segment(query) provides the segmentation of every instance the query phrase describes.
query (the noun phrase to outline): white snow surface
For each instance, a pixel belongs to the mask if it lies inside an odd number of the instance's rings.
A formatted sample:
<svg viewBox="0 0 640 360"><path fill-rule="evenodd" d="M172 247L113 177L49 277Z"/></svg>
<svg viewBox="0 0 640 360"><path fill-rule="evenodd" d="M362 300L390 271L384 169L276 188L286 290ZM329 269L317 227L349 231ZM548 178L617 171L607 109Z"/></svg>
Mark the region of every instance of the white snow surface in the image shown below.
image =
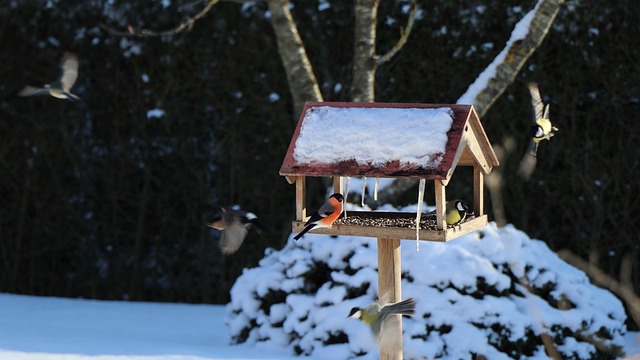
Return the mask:
<svg viewBox="0 0 640 360"><path fill-rule="evenodd" d="M570 331L594 333L602 328L611 331L612 338L603 342L620 346L625 342L624 310L620 301L609 292L591 284L584 273L564 262L541 241L532 239L512 226L498 228L491 222L486 228L446 243L423 242L418 253L413 241L402 241L403 298L413 297L416 301L416 316L403 319L405 359L429 359L436 358L467 359L472 354L481 354L490 359L507 359L511 358L491 344L497 335L490 327L502 326L510 341L515 342L540 333L541 329L564 328ZM355 320L346 318L351 308L367 306L377 297L377 241L371 238L309 234L297 242L290 239L284 249L268 251L257 268L245 269L232 288L229 323L232 339L279 349L288 348L293 352L328 359L379 359L379 353L374 339L367 327ZM560 349L580 358L589 358L596 348L593 344L568 337ZM528 292L524 286L539 289L546 288L553 283L547 296L553 299L568 299L573 306L562 310L550 304L549 300ZM308 289L309 284L302 280L307 276L326 276L327 280L316 288ZM528 359L548 359L543 346L539 344ZM480 286L492 289L487 293L478 290Z"/></svg>
<svg viewBox="0 0 640 360"><path fill-rule="evenodd" d="M305 115L299 136L296 142L293 157L300 164L333 163L350 160L354 160L360 165L382 166L395 160L424 168L433 168L439 165L448 139L446 133L451 128L453 113L449 107L431 109L413 108L341 108L329 106L318 106L310 109Z"/></svg>
<svg viewBox="0 0 640 360"><path fill-rule="evenodd" d="M86 300L6 294L0 294L0 360L214 360L223 359L248 360L253 359L294 360L285 348L265 350L260 344L229 345L229 328L225 325L226 311L224 305L206 305Z"/></svg>

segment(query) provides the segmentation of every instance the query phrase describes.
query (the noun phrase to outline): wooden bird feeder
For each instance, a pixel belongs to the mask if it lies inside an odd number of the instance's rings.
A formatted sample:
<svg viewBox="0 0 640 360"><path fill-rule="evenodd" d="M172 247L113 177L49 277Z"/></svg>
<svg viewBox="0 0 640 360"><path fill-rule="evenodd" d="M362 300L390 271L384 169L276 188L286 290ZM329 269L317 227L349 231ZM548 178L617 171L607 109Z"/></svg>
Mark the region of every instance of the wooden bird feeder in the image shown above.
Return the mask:
<svg viewBox="0 0 640 360"><path fill-rule="evenodd" d="M346 220L344 215L329 228L314 229L309 233L374 237L378 238L378 259L379 293L382 300L393 302L401 300L400 239L445 242L485 226L488 218L484 211L484 177L499 163L477 115L472 105L443 104L322 102L309 102L304 107L279 173L296 187L296 218L291 225L294 232L301 232L308 218L306 204L306 176L333 177L334 192L344 193L345 184L343 178L359 177L376 178L420 178L422 189L426 180L434 180L436 206L435 223L428 227L416 226L417 213L356 211L348 210ZM446 187L458 165L473 167L473 204L468 207L475 213L456 226L447 226L445 219ZM381 349L381 359L402 359L402 353L391 353L386 349ZM398 226L391 220L407 220L411 225ZM360 137L355 140L347 135L354 132ZM411 154L404 153L402 148L408 148ZM393 146L398 139L402 139L400 145ZM425 213L420 218L428 218Z"/></svg>

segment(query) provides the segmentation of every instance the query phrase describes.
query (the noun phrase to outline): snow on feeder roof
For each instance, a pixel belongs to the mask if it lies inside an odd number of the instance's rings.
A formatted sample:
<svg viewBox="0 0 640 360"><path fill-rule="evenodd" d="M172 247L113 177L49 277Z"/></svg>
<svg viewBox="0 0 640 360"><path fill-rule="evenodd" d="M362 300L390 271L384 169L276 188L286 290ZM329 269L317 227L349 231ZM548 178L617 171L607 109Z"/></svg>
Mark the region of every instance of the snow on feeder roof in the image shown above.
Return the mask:
<svg viewBox="0 0 640 360"><path fill-rule="evenodd" d="M310 102L304 108L279 174L287 177L300 175L313 176L336 176L403 177L449 180L457 164L471 165L476 162L487 175L498 162L472 105L446 105L391 103L346 103Z"/></svg>

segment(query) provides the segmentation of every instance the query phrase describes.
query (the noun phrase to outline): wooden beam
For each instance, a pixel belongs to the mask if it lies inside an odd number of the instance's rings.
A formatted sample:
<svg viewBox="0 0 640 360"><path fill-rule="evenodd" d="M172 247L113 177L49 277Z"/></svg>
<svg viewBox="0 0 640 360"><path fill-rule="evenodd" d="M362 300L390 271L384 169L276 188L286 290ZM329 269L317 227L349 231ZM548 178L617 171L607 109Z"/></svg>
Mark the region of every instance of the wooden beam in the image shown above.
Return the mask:
<svg viewBox="0 0 640 360"><path fill-rule="evenodd" d="M297 176L295 181L296 191L296 220L301 221L306 221L306 176Z"/></svg>
<svg viewBox="0 0 640 360"><path fill-rule="evenodd" d="M400 239L381 237L377 239L378 249L378 277L379 301L386 303L399 301L402 299L401 282L401 256ZM389 327L397 331L385 333L385 337L396 337L394 338L387 338L380 345L380 360L402 360L403 356L402 347L402 316L397 315L389 320L390 324ZM387 342L393 344L400 344L389 349L384 343Z"/></svg>
<svg viewBox="0 0 640 360"><path fill-rule="evenodd" d="M333 179L333 183L334 193L339 193L345 195L344 192L344 188L342 178L341 176L334 176Z"/></svg>
<svg viewBox="0 0 640 360"><path fill-rule="evenodd" d="M447 227L445 220L446 195L445 186L440 180L435 180L435 190L436 210L437 228L440 230L445 230Z"/></svg>
<svg viewBox="0 0 640 360"><path fill-rule="evenodd" d="M474 166L473 169L474 174L473 189L473 205L474 213L476 217L480 216L484 214L484 173L479 166Z"/></svg>

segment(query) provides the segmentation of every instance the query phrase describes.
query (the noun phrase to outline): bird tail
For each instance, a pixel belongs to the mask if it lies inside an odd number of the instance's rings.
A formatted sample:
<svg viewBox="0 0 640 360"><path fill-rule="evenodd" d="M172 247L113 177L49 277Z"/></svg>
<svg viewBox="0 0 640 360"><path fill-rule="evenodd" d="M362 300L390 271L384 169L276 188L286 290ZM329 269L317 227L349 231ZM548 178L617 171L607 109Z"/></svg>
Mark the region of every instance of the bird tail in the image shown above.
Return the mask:
<svg viewBox="0 0 640 360"><path fill-rule="evenodd" d="M408 299L392 304L385 306L384 309L390 314L398 314L402 315L413 316L415 312L415 302L413 298L408 298Z"/></svg>
<svg viewBox="0 0 640 360"><path fill-rule="evenodd" d="M307 226L302 231L295 236L294 235L294 240L298 240L299 239L310 230L315 227L316 224L311 224Z"/></svg>

